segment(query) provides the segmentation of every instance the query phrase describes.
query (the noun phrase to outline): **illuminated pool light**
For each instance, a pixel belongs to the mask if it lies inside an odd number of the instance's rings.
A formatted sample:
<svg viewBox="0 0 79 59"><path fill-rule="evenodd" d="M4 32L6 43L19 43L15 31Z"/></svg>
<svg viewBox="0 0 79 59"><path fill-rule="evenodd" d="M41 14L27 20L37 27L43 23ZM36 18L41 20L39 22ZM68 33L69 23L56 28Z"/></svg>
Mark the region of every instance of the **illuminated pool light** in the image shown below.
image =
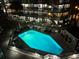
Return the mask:
<svg viewBox="0 0 79 59"><path fill-rule="evenodd" d="M60 55L62 53L63 49L59 44L56 44L58 43L54 40L55 39L50 36L40 32L34 30L30 30L28 31L27 31L18 35L19 38L25 42L25 44L26 44L31 48L35 49L49 53L57 55Z"/></svg>

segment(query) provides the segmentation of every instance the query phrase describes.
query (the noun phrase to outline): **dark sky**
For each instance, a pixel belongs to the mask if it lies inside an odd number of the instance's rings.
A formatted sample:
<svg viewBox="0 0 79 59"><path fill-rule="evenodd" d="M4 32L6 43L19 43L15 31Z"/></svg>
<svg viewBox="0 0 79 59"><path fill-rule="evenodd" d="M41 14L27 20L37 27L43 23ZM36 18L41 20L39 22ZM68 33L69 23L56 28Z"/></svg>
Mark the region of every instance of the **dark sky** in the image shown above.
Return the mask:
<svg viewBox="0 0 79 59"><path fill-rule="evenodd" d="M79 3L79 0L71 0L71 1Z"/></svg>

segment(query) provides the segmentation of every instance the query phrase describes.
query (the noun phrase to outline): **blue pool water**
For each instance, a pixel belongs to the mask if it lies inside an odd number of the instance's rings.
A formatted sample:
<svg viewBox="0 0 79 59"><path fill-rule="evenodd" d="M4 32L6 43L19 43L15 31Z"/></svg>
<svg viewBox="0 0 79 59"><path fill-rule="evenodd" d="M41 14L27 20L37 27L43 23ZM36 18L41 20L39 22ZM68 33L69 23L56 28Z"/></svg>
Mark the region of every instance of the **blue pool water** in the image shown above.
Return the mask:
<svg viewBox="0 0 79 59"><path fill-rule="evenodd" d="M60 55L62 53L63 49L55 40L53 40L55 39L50 36L46 34L33 30L29 30L27 31L22 33L17 36L22 40L31 48L39 50L53 54L58 55Z"/></svg>

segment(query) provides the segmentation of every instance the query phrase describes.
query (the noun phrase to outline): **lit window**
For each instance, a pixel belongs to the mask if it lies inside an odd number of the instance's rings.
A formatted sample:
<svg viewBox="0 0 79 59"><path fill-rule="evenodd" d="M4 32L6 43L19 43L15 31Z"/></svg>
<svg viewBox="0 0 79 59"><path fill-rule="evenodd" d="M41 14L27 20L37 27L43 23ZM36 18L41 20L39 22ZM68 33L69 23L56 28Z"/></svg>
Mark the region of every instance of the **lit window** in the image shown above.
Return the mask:
<svg viewBox="0 0 79 59"><path fill-rule="evenodd" d="M67 23L64 24L67 25Z"/></svg>
<svg viewBox="0 0 79 59"><path fill-rule="evenodd" d="M48 8L52 8L52 6L48 6Z"/></svg>
<svg viewBox="0 0 79 59"><path fill-rule="evenodd" d="M43 7L42 4L39 4L39 8L42 8Z"/></svg>
<svg viewBox="0 0 79 59"><path fill-rule="evenodd" d="M28 7L28 4L21 4L25 7Z"/></svg>
<svg viewBox="0 0 79 59"><path fill-rule="evenodd" d="M63 16L69 15L67 14L70 12L67 12L63 13Z"/></svg>
<svg viewBox="0 0 79 59"><path fill-rule="evenodd" d="M38 7L38 5L36 4L34 4L34 7Z"/></svg>
<svg viewBox="0 0 79 59"><path fill-rule="evenodd" d="M78 9L79 11L79 8Z"/></svg>
<svg viewBox="0 0 79 59"><path fill-rule="evenodd" d="M12 4L9 3L5 5L9 6Z"/></svg>
<svg viewBox="0 0 79 59"><path fill-rule="evenodd" d="M63 23L63 20L60 20L59 23Z"/></svg>
<svg viewBox="0 0 79 59"><path fill-rule="evenodd" d="M57 24L58 24L58 21L56 20L53 21Z"/></svg>
<svg viewBox="0 0 79 59"><path fill-rule="evenodd" d="M54 13L54 15L58 16L56 17L61 17L62 15L62 13Z"/></svg>
<svg viewBox="0 0 79 59"><path fill-rule="evenodd" d="M70 6L70 4L65 4L64 8L69 8Z"/></svg>
<svg viewBox="0 0 79 59"><path fill-rule="evenodd" d="M61 25L58 25L58 27L61 27Z"/></svg>
<svg viewBox="0 0 79 59"><path fill-rule="evenodd" d="M59 5L59 7L61 10L64 6L65 5Z"/></svg>
<svg viewBox="0 0 79 59"><path fill-rule="evenodd" d="M48 13L49 16L52 16L52 13Z"/></svg>
<svg viewBox="0 0 79 59"><path fill-rule="evenodd" d="M61 4L63 0L59 0L59 1Z"/></svg>
<svg viewBox="0 0 79 59"><path fill-rule="evenodd" d="M47 4L43 5L46 7L47 7Z"/></svg>
<svg viewBox="0 0 79 59"><path fill-rule="evenodd" d="M76 5L75 8L78 8Z"/></svg>

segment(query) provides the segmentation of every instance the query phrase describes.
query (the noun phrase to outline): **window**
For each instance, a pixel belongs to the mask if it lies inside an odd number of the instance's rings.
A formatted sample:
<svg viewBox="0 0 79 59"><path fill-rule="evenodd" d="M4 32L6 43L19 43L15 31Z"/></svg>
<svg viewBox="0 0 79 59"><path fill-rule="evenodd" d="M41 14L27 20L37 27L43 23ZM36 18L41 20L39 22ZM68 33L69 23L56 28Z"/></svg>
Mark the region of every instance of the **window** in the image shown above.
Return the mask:
<svg viewBox="0 0 79 59"><path fill-rule="evenodd" d="M70 6L70 4L66 4L65 3L64 8L69 8Z"/></svg>
<svg viewBox="0 0 79 59"><path fill-rule="evenodd" d="M58 6L60 10L61 9L65 6L63 5L60 5Z"/></svg>
<svg viewBox="0 0 79 59"><path fill-rule="evenodd" d="M59 0L59 3L69 3L70 0Z"/></svg>

